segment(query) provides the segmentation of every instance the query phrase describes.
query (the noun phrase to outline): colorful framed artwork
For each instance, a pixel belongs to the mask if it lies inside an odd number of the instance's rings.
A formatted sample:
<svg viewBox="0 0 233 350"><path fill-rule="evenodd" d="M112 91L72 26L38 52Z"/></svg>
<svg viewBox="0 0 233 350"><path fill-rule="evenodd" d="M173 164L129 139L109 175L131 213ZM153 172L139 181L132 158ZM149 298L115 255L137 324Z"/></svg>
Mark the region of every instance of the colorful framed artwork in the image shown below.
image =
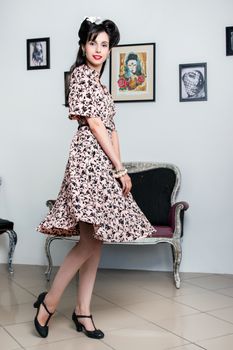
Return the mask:
<svg viewBox="0 0 233 350"><path fill-rule="evenodd" d="M156 66L155 61L156 43L144 43L142 44L137 44L119 45L112 48L110 56L110 87L109 89L115 102L138 102L155 101L155 70Z"/></svg>
<svg viewBox="0 0 233 350"><path fill-rule="evenodd" d="M189 64L179 64L179 98L180 102L203 101L207 101L207 63L193 63Z"/></svg>
<svg viewBox="0 0 233 350"><path fill-rule="evenodd" d="M49 69L50 67L50 38L37 38L35 39L27 39L26 43L27 47L27 70L45 69Z"/></svg>
<svg viewBox="0 0 233 350"><path fill-rule="evenodd" d="M226 55L229 56L229 55L233 55L233 26L229 27L226 27Z"/></svg>

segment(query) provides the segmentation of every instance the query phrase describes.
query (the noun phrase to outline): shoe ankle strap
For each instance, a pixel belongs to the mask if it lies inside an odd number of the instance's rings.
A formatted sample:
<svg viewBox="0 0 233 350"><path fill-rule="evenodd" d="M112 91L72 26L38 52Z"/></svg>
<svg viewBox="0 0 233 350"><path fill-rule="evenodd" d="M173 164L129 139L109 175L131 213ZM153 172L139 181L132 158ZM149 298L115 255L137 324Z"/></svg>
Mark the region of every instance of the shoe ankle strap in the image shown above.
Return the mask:
<svg viewBox="0 0 233 350"><path fill-rule="evenodd" d="M92 318L92 315L87 315L89 316L85 315L80 315L74 314L77 316L75 317L84 318Z"/></svg>
<svg viewBox="0 0 233 350"><path fill-rule="evenodd" d="M51 317L54 313L49 311L45 303L44 302L43 300L42 304L49 315Z"/></svg>

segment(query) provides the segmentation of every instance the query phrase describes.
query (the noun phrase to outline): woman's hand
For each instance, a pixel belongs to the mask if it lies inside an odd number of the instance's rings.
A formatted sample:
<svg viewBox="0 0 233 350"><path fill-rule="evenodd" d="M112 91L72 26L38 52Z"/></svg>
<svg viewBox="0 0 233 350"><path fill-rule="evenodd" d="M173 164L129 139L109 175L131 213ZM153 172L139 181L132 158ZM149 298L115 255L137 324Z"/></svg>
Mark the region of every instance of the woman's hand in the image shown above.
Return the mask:
<svg viewBox="0 0 233 350"><path fill-rule="evenodd" d="M119 176L119 181L121 182L123 194L125 196L127 196L131 189L132 188L132 184L130 176L127 174L124 175L120 177Z"/></svg>

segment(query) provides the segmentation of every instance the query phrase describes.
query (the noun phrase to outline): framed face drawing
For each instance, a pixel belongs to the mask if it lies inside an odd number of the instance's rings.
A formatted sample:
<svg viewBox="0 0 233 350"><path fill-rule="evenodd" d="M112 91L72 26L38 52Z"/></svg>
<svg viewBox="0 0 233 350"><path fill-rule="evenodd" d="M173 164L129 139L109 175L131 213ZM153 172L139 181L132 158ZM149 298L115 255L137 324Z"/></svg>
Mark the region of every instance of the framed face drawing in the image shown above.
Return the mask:
<svg viewBox="0 0 233 350"><path fill-rule="evenodd" d="M179 98L180 102L203 101L207 101L207 63L192 63L190 64L179 64Z"/></svg>
<svg viewBox="0 0 233 350"><path fill-rule="evenodd" d="M232 55L233 55L233 26L231 27L226 27L226 54L227 56Z"/></svg>
<svg viewBox="0 0 233 350"><path fill-rule="evenodd" d="M110 91L115 102L138 102L155 101L155 49L156 43L146 43L144 44L137 44L119 45L112 48L110 56Z"/></svg>
<svg viewBox="0 0 233 350"><path fill-rule="evenodd" d="M50 67L50 38L38 38L36 39L27 39L27 70L44 69L49 69Z"/></svg>

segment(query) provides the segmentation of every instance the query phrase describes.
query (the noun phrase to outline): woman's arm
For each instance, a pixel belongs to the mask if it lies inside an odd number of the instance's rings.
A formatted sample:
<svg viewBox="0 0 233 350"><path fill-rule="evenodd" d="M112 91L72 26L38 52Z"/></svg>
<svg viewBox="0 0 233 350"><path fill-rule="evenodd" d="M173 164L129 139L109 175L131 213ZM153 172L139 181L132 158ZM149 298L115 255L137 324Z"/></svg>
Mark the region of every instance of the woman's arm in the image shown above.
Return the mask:
<svg viewBox="0 0 233 350"><path fill-rule="evenodd" d="M113 144L108 134L107 130L105 126L100 118L87 118L87 121L91 131L96 138L103 150L109 158L116 169L117 170L119 170L123 168L120 158L119 146L119 142L116 134L115 137L115 141L117 137L117 145L116 142L114 147ZM132 187L131 179L128 174L124 174L126 175L120 177L119 179L121 183L122 187L123 195L127 196L130 191Z"/></svg>
<svg viewBox="0 0 233 350"><path fill-rule="evenodd" d="M113 130L112 133L112 141L113 147L115 151L118 156L118 157L121 161L120 148L118 135L116 130Z"/></svg>
<svg viewBox="0 0 233 350"><path fill-rule="evenodd" d="M113 145L109 136L107 130L105 126L100 118L86 118L87 121L91 131L96 138L102 148L111 161L115 168L118 170L123 168L123 166L120 159L120 155L118 151Z"/></svg>

